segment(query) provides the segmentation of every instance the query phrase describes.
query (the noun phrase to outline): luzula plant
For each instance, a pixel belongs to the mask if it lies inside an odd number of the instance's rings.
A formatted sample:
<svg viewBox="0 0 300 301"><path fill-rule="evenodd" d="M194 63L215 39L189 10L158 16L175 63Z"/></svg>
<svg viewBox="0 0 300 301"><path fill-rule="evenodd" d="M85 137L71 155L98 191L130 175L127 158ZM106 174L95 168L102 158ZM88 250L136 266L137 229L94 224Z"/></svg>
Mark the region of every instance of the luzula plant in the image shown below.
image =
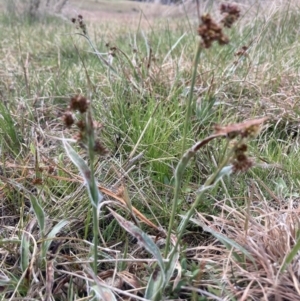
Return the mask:
<svg viewBox="0 0 300 301"><path fill-rule="evenodd" d="M69 107L63 117L64 122L66 127L69 128L74 124L78 127L77 141L80 145L84 146L87 151L89 162L89 167L85 162L68 143L64 139L64 144L67 154L80 171L85 181L90 201L92 206L93 216L93 234L94 238L93 247L94 248L93 257L94 262L93 267L94 272L97 273L97 254L99 226L99 206L103 198L103 197L99 189L95 178L94 165L95 154L104 155L108 152L102 144L95 136L95 129L90 106L90 103L84 96L78 95L71 98ZM74 112L78 111L80 118L76 123L74 117Z"/></svg>
<svg viewBox="0 0 300 301"><path fill-rule="evenodd" d="M202 199L204 192L216 184L222 176L238 172L245 172L256 163L247 156L248 142L257 135L261 126L268 118L264 117L226 126L215 126L215 133L207 137L190 148L186 150L187 133L190 127L191 116L194 105L194 91L201 51L211 47L215 40L221 45L229 44L229 39L223 32L224 28L230 28L235 21L239 18L240 12L236 5L224 4L220 8L223 17L219 25L208 13L200 18L200 24L198 28L198 33L202 40L197 49L191 81L190 91L186 106L186 117L184 127L182 146L182 157L177 166L175 173L175 182L174 195L170 220L166 235L164 258L161 251L150 237L136 225L126 220L114 211L110 210L113 216L126 231L135 237L142 246L156 259L159 269L155 268L148 281L144 297L148 300L158 301L162 299L176 268L179 264L180 247L186 228ZM94 258L93 268L96 275L97 269L98 218L99 205L103 198L97 187L93 165L95 152L105 154L105 148L100 141L95 139L94 129L90 105L86 98L81 96L72 97L69 109L64 116L65 126L70 127L75 123L72 111L79 111L81 118L76 124L79 130L77 140L86 147L90 164L88 166L66 141L64 144L68 155L80 170L86 182L87 187L93 210ZM203 185L198 191L197 197L183 218L174 236L174 225L178 210L181 187L184 172L189 162L200 149L214 139L223 139L227 139L225 154L214 172L208 177ZM73 22L79 26L84 36L88 38L82 17L78 16ZM157 236L164 236L163 230Z"/></svg>

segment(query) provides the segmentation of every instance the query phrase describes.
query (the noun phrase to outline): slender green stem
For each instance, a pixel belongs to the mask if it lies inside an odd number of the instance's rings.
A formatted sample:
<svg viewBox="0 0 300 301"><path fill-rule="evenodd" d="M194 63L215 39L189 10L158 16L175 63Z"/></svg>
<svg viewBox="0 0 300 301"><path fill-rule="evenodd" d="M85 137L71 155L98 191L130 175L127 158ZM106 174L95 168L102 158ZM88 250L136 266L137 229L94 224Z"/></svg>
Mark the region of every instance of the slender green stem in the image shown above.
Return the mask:
<svg viewBox="0 0 300 301"><path fill-rule="evenodd" d="M198 46L197 51L195 56L194 67L189 95L187 105L186 112L186 116L184 126L183 140L182 149L182 155L183 155L186 149L186 143L187 135L190 123L190 119L192 108L192 104L194 88L197 74L197 67L199 62L201 50L201 45L199 42ZM175 176L175 188L173 201L171 214L170 219L167 236L166 240L165 257L167 256L169 250L170 240L171 235L178 206L178 201L180 193L181 185L180 187L181 181L182 180Z"/></svg>
<svg viewBox="0 0 300 301"><path fill-rule="evenodd" d="M99 195L98 188L96 184L94 172L94 159L95 155L94 150L95 141L94 134L93 123L91 113L92 112L88 110L86 118L87 131L88 147L88 152L90 163L90 183L87 185L90 185L90 189L92 201L93 219L93 239L94 247L93 269L96 275L97 273L97 264L98 254L97 250L98 244L98 228L99 223L98 218L98 211Z"/></svg>
<svg viewBox="0 0 300 301"><path fill-rule="evenodd" d="M172 262L172 259L176 252L184 232L189 222L189 221L200 202L205 191L205 189L203 189L197 196L195 201L185 216L185 217L181 225L179 232L176 237L177 239L175 246L173 248L171 253L169 257L169 261L166 267L167 271L168 270L170 266L170 262ZM231 158L232 152L232 150L224 159L223 161L218 168L206 181L203 186L204 188L209 186L213 184L223 167L225 167L228 163L229 159Z"/></svg>
<svg viewBox="0 0 300 301"><path fill-rule="evenodd" d="M179 177L175 177L175 188L171 214L170 219L167 236L166 240L165 253L165 257L166 259L169 251L170 240L173 226L175 218L178 200L179 199L180 189L181 188L180 183L181 183L180 179L177 178Z"/></svg>
<svg viewBox="0 0 300 301"><path fill-rule="evenodd" d="M93 241L94 247L93 251L94 255L93 262L93 269L96 276L97 274L97 264L98 254L97 250L98 244L98 227L99 223L97 211L97 207L96 209L93 205L92 209L93 211L93 234L94 238Z"/></svg>
<svg viewBox="0 0 300 301"><path fill-rule="evenodd" d="M186 115L184 126L183 138L182 149L182 156L187 148L186 145L187 134L189 129L192 110L192 102L194 93L194 89L197 75L197 67L199 63L200 57L200 55L202 47L200 43L198 43L197 51L195 56L194 63L194 67L192 77L188 100L187 102Z"/></svg>
<svg viewBox="0 0 300 301"><path fill-rule="evenodd" d="M87 34L78 33L78 35L80 35L84 37L88 42L91 47L99 59L101 63L107 66L110 70L114 72L115 75L118 75L118 72L114 69L110 63L103 58L103 57L98 51L94 45L90 38Z"/></svg>

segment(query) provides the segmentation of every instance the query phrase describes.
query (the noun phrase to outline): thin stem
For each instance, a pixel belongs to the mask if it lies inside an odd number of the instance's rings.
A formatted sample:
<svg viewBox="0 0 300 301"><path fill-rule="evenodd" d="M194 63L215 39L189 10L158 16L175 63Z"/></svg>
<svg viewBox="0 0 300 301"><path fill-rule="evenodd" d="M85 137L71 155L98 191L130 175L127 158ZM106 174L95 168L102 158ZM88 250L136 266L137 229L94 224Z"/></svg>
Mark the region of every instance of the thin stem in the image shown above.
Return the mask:
<svg viewBox="0 0 300 301"><path fill-rule="evenodd" d="M93 267L94 273L97 274L97 264L98 254L97 250L99 238L98 240L98 228L99 223L98 218L98 213L99 195L98 188L96 184L94 172L94 159L95 155L94 150L95 140L94 135L93 122L90 109L86 117L87 132L88 146L88 152L90 163L90 182L89 182L92 201L93 219L93 239L94 247L93 252L94 250Z"/></svg>
<svg viewBox="0 0 300 301"><path fill-rule="evenodd" d="M93 264L93 269L96 276L97 274L97 264L98 254L97 250L98 244L98 227L99 223L97 211L97 207L96 209L93 205L92 209L93 211L93 237L94 235L93 244L94 244L93 248L94 253Z"/></svg>
<svg viewBox="0 0 300 301"><path fill-rule="evenodd" d="M169 224L167 236L166 241L165 254L164 254L166 259L169 251L170 240L173 226L175 218L178 200L181 186L180 187L181 179L178 179L178 177L175 177L175 188L173 202L171 215Z"/></svg>
<svg viewBox="0 0 300 301"><path fill-rule="evenodd" d="M193 214L196 208L199 204L205 191L205 189L203 189L198 195L195 201L187 213L180 228L179 232L177 235L177 240L175 246L174 246L170 255L169 258L166 268L168 270L172 261L172 259L176 252L184 232L189 222L189 221ZM218 168L206 181L203 186L204 188L209 186L213 184L215 181L222 168L225 167L229 160L232 154L232 150L224 159L223 161Z"/></svg>
<svg viewBox="0 0 300 301"><path fill-rule="evenodd" d="M186 143L187 135L189 128L191 115L192 109L192 103L194 91L195 83L197 75L197 67L199 63L201 50L202 48L200 43L198 43L197 51L195 56L193 73L192 78L187 104L186 115L184 126L183 138L182 151L182 155L183 155L186 149Z"/></svg>
<svg viewBox="0 0 300 301"><path fill-rule="evenodd" d="M190 119L192 108L192 104L194 88L197 74L197 68L199 61L201 50L201 44L199 43L195 57L194 66L191 85L187 104L186 115L184 126L183 140L182 149L182 155L183 155L186 149L186 143L187 135L190 123ZM168 253L169 249L171 235L178 206L178 201L180 193L181 185L180 187L181 182L181 178L175 177L175 188L173 201L171 214L166 241L165 256L166 257Z"/></svg>

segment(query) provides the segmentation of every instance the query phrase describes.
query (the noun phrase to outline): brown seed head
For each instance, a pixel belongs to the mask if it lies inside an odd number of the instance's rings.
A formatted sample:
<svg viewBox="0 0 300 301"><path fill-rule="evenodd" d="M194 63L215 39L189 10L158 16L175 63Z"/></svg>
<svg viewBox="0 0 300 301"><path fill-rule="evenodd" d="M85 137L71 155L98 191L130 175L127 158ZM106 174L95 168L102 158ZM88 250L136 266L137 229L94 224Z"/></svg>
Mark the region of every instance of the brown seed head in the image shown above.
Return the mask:
<svg viewBox="0 0 300 301"><path fill-rule="evenodd" d="M221 45L225 45L229 43L229 38L227 36L223 35L219 38L221 39L218 39L218 43Z"/></svg>
<svg viewBox="0 0 300 301"><path fill-rule="evenodd" d="M83 120L79 120L76 124L80 131L84 131L86 127L86 125L84 121Z"/></svg>
<svg viewBox="0 0 300 301"><path fill-rule="evenodd" d="M237 5L234 4L224 3L222 5L221 3L220 9L221 13L225 15L221 22L224 26L224 27L231 28L231 27L236 20L240 17L240 10Z"/></svg>
<svg viewBox="0 0 300 301"><path fill-rule="evenodd" d="M237 158L234 159L232 163L233 167L233 171L234 173L239 172L245 172L249 169L254 165L254 162L245 155L242 157L241 155L239 159Z"/></svg>
<svg viewBox="0 0 300 301"><path fill-rule="evenodd" d="M231 14L232 15L236 15L238 18L240 15L240 10L236 4L224 3L222 3L220 7L220 10L222 14L225 13Z"/></svg>
<svg viewBox="0 0 300 301"><path fill-rule="evenodd" d="M238 144L240 145L236 146L235 151L235 153L244 153L246 152L248 147L247 146L247 145L243 143L244 144Z"/></svg>
<svg viewBox="0 0 300 301"><path fill-rule="evenodd" d="M74 119L72 113L70 111L66 111L63 116L63 121L66 127L69 128L73 125L74 121Z"/></svg>
<svg viewBox="0 0 300 301"><path fill-rule="evenodd" d="M32 184L35 185L42 185L43 183L43 182L42 178L37 178L39 177L35 178L32 180Z"/></svg>
<svg viewBox="0 0 300 301"><path fill-rule="evenodd" d="M79 14L77 17L78 18L73 18L71 19L72 23L76 24L77 25L76 27L80 29L81 29L84 34L88 34L87 33L86 25L83 20L83 16Z"/></svg>
<svg viewBox="0 0 300 301"><path fill-rule="evenodd" d="M240 143L242 144L237 144L234 148L234 155L232 164L233 166L233 172L239 172L237 171L244 172L246 171L253 166L253 161L250 159L248 157L246 153L247 151L247 145L244 143Z"/></svg>
<svg viewBox="0 0 300 301"><path fill-rule="evenodd" d="M85 136L83 132L81 131L77 133L76 134L74 138L79 142L81 142L85 140Z"/></svg>
<svg viewBox="0 0 300 301"><path fill-rule="evenodd" d="M201 17L202 24L199 25L198 30L198 34L201 36L203 45L206 48L212 47L211 46L214 41L219 41L217 42L221 45L227 44L229 41L228 37L223 34L222 29L211 17L209 14L206 14Z"/></svg>
<svg viewBox="0 0 300 301"><path fill-rule="evenodd" d="M248 48L248 46L241 46L243 47L234 54L237 56L248 56L247 52Z"/></svg>
<svg viewBox="0 0 300 301"><path fill-rule="evenodd" d="M79 95L75 95L77 96L72 97L70 101L70 110L76 111L77 110L81 113L83 114L84 113L88 110L89 105L89 101L83 96Z"/></svg>
<svg viewBox="0 0 300 301"><path fill-rule="evenodd" d="M48 172L49 174L53 174L55 170L55 167L53 166L49 166L48 168Z"/></svg>
<svg viewBox="0 0 300 301"><path fill-rule="evenodd" d="M83 34L87 34L87 30L86 25L81 18L80 20L79 18L79 28L82 30Z"/></svg>
<svg viewBox="0 0 300 301"><path fill-rule="evenodd" d="M104 156L105 155L109 152L108 151L105 147L100 141L101 140L96 140L95 143L94 147L94 151L100 155Z"/></svg>

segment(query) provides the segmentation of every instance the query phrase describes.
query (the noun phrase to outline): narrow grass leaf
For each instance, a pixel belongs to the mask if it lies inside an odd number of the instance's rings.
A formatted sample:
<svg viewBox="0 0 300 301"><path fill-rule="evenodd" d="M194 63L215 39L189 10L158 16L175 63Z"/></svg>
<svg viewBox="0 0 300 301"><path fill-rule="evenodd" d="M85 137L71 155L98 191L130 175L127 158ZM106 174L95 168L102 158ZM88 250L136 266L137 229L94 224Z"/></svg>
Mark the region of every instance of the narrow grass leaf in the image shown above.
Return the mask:
<svg viewBox="0 0 300 301"><path fill-rule="evenodd" d="M110 209L111 212L120 225L129 233L138 240L139 243L150 253L154 256L158 263L158 264L163 272L164 270L164 263L159 249L157 246L149 236L139 228L132 223L126 220L118 214L112 210ZM165 282L165 275L163 275L163 279Z"/></svg>
<svg viewBox="0 0 300 301"><path fill-rule="evenodd" d="M71 160L75 165L78 168L87 184L87 188L90 200L92 201L94 206L97 208L100 202L102 201L103 197L99 190L97 188L97 192L95 196L93 196L92 189L93 187L97 187L97 183L94 179L95 183L92 183L91 171L86 163L76 152L70 145L70 144L65 141L67 140L63 140L63 144L65 148L67 154Z"/></svg>
<svg viewBox="0 0 300 301"><path fill-rule="evenodd" d="M30 199L32 207L34 211L36 218L37 218L41 233L42 233L42 236L44 236L45 226L45 213L38 201L36 197L32 195L30 195Z"/></svg>
<svg viewBox="0 0 300 301"><path fill-rule="evenodd" d="M223 167L217 175L214 180L214 184L215 184L225 176L230 176L233 170L233 166L231 165Z"/></svg>
<svg viewBox="0 0 300 301"><path fill-rule="evenodd" d="M16 123L12 115L11 111L9 111L6 107L3 102L0 102L0 129L1 129L4 140L11 151L16 155L17 155L20 150L21 145L20 140L20 138L17 131Z"/></svg>
<svg viewBox="0 0 300 301"><path fill-rule="evenodd" d="M234 166L230 165L222 168L218 174L213 178L213 183L210 185L204 185L200 187L197 191L197 193L200 193L210 189L214 187L224 176L228 176L228 178L231 174Z"/></svg>
<svg viewBox="0 0 300 301"><path fill-rule="evenodd" d="M186 33L184 33L175 43L171 48L164 58L163 61L164 64L165 62L171 54L172 52L177 46L180 42L186 35Z"/></svg>
<svg viewBox="0 0 300 301"><path fill-rule="evenodd" d="M118 72L117 72L109 62L105 60L101 54L96 48L92 42L89 36L85 34L78 33L78 35L80 35L87 39L87 40L89 44L93 50L94 52L97 56L101 63L107 66L115 75L119 76Z"/></svg>
<svg viewBox="0 0 300 301"><path fill-rule="evenodd" d="M52 243L52 238L54 238L59 231L65 226L69 223L69 221L63 220L61 221L55 225L46 237L46 239L47 239L43 245L43 247L42 251L43 257L45 256L49 248L51 243Z"/></svg>
<svg viewBox="0 0 300 301"><path fill-rule="evenodd" d="M145 297L148 300L153 300L151 301L157 300L161 300L161 291L164 285L164 276L163 272L159 271L154 271L151 276L149 280L146 288Z"/></svg>
<svg viewBox="0 0 300 301"><path fill-rule="evenodd" d="M174 254L171 259L171 261L170 261L168 270L166 270L166 282L168 283L173 275L179 260L179 254L178 247L176 251ZM172 254L172 251L171 252Z"/></svg>
<svg viewBox="0 0 300 301"><path fill-rule="evenodd" d="M10 279L5 275L1 273L0 276L0 289L3 287L4 288L10 284L11 283L11 279Z"/></svg>
<svg viewBox="0 0 300 301"><path fill-rule="evenodd" d="M23 232L21 242L20 248L21 266L22 272L24 272L27 268L29 264L29 259L30 249L29 251L30 244L30 240L27 233L25 232Z"/></svg>
<svg viewBox="0 0 300 301"><path fill-rule="evenodd" d="M283 272L284 272L288 264L290 264L293 260L299 251L300 249L300 240L299 238L297 242L294 246L290 252L285 258L280 269L281 274Z"/></svg>

